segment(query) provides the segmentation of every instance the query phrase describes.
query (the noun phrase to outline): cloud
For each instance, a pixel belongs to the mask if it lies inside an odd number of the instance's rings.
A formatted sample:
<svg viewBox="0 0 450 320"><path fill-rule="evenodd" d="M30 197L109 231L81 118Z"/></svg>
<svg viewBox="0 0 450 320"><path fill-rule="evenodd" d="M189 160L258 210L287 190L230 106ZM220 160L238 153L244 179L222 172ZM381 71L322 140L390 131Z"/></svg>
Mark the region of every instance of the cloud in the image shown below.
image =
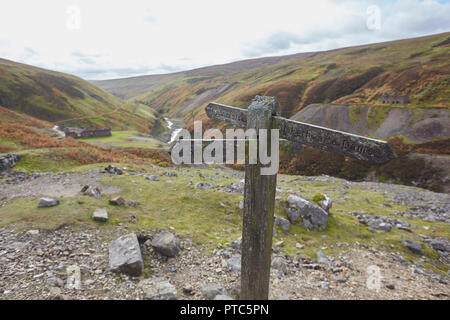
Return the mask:
<svg viewBox="0 0 450 320"><path fill-rule="evenodd" d="M372 4L368 1L363 1L358 4L351 1L342 2L334 1L330 2L337 4L355 5L352 10L348 10L344 15L340 15L317 26L313 25L298 31L278 31L270 34L261 39L243 44L242 53L245 57L255 57L276 54L284 54L301 51L327 50L342 46L347 46L405 38L450 31L450 3L430 0L421 1L415 0L401 0L394 2L382 2L378 7L380 24L379 29L373 29L368 27L369 16L375 13L366 9Z"/></svg>
<svg viewBox="0 0 450 320"><path fill-rule="evenodd" d="M326 50L340 47L412 37L450 30L450 5L449 1L423 0L318 0L310 1L274 0L230 0L220 3L208 0L180 1L146 0L129 0L125 2L77 0L76 4L80 9L81 29L73 30L66 26L70 15L67 11L73 0L44 0L38 1L16 0L0 2L0 30L9 30L0 34L0 57L59 71L71 73L90 79L101 79L132 76L150 73L166 73L241 60L245 58ZM380 29L370 30L367 26L367 8L374 3L380 8Z"/></svg>

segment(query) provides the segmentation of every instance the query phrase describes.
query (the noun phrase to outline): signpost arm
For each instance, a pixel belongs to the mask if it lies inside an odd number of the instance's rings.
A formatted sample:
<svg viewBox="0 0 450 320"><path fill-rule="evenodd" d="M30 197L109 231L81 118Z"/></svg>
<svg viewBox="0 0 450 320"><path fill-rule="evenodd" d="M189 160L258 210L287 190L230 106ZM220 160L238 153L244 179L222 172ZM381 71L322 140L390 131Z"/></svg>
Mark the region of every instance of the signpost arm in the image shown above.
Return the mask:
<svg viewBox="0 0 450 320"><path fill-rule="evenodd" d="M276 187L276 175L261 175L261 165L259 157L256 164L247 164L245 171L244 211L242 235L241 299L248 300L268 300L272 245L273 227L274 207ZM277 111L278 105L274 97L257 97L252 102L248 109L247 122L247 129L256 129L258 135L260 129L268 129L268 141L271 141L270 136L270 131L272 127L272 117ZM246 153L248 159L249 154L248 149ZM270 142L267 147L270 148Z"/></svg>

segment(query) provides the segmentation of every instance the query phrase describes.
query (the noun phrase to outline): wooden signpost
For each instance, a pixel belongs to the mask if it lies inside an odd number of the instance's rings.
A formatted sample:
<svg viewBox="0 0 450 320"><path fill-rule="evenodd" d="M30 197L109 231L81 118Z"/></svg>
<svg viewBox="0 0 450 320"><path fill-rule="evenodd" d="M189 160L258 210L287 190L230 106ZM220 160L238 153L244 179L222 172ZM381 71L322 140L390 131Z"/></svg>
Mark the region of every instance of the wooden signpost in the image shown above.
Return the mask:
<svg viewBox="0 0 450 320"><path fill-rule="evenodd" d="M225 121L249 129L268 129L268 141L270 141L270 129L279 129L280 136L288 140L344 155L377 164L382 164L397 157L387 142L369 138L283 118L278 115L278 103L274 97L266 97L256 96L247 110L215 103L210 103L206 108L207 115L212 119ZM268 300L272 243L274 210L276 186L276 175L261 175L260 170L262 166L258 159L256 164L246 164L245 173L244 208L242 240L241 283L241 300Z"/></svg>

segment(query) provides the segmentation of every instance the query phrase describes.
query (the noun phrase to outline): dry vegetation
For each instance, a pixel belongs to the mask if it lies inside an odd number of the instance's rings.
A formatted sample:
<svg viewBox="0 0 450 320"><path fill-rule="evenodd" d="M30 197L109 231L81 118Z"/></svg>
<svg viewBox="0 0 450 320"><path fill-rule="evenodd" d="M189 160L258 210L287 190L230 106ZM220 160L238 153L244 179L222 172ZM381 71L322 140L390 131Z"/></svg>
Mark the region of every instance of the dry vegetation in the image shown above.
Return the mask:
<svg viewBox="0 0 450 320"><path fill-rule="evenodd" d="M45 129L53 127L53 124L0 107L0 152L6 152L24 149L53 149L50 156L53 162L62 161L68 161L73 165L82 165L98 163L115 162L127 162L131 161L138 162L147 161L158 164L162 166L170 166L170 162L167 154L159 150L149 150L129 149L121 151L106 149L73 139L69 137L62 139L56 139L36 130L35 128Z"/></svg>

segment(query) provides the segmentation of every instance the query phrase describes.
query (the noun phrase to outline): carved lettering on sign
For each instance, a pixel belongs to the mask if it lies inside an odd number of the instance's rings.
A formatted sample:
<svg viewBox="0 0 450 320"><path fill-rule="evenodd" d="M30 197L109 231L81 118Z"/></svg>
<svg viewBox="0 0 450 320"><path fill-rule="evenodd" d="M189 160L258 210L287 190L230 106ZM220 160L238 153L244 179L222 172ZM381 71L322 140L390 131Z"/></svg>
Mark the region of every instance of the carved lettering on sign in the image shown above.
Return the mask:
<svg viewBox="0 0 450 320"><path fill-rule="evenodd" d="M295 121L278 116L273 116L273 129L280 129L280 136L288 140L344 155L350 157L376 164L382 164L396 157L395 153L391 148L387 142L356 135L340 131ZM226 121L238 126L246 126L247 122L247 110L215 103L211 103L206 108L206 113L210 118L218 120Z"/></svg>

